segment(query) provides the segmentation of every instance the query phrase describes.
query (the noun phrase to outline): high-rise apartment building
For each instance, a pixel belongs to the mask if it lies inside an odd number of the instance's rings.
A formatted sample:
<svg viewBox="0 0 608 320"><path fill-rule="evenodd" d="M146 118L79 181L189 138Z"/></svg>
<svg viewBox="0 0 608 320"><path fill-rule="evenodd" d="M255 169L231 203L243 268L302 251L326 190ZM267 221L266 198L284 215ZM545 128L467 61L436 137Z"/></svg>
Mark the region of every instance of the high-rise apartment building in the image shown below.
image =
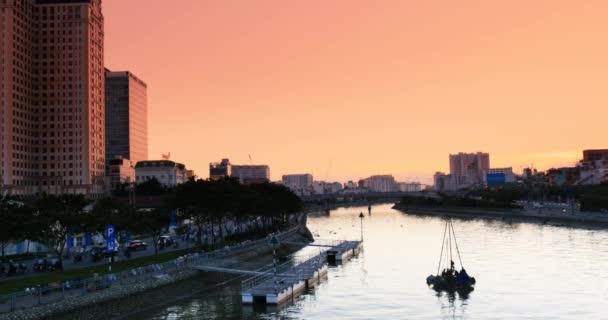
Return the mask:
<svg viewBox="0 0 608 320"><path fill-rule="evenodd" d="M476 152L478 153L466 153L450 154L449 158L450 162L450 175L462 181L466 185L472 185L481 183L483 180L483 172L490 169L489 153Z"/></svg>
<svg viewBox="0 0 608 320"><path fill-rule="evenodd" d="M134 163L148 159L147 128L147 85L132 73L127 71L115 72L106 69L105 74L105 129L106 137L105 146L106 158L108 162L117 157L121 157L130 160Z"/></svg>
<svg viewBox="0 0 608 320"><path fill-rule="evenodd" d="M0 0L0 190L14 194L31 194L39 192L56 193L81 193L94 194L103 192L105 156L104 75L104 21L100 0Z"/></svg>

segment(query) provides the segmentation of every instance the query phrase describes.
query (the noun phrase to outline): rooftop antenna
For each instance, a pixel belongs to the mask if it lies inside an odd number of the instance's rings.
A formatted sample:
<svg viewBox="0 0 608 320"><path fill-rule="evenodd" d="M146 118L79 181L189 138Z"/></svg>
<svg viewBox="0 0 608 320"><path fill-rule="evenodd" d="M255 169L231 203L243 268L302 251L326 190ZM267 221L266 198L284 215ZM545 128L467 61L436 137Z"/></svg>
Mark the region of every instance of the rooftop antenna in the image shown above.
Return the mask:
<svg viewBox="0 0 608 320"><path fill-rule="evenodd" d="M253 160L252 159L251 154L248 154L249 160L250 160L250 164L253 164Z"/></svg>
<svg viewBox="0 0 608 320"><path fill-rule="evenodd" d="M163 153L162 155L162 159L165 160L169 160L171 155L171 152L169 152L166 154Z"/></svg>

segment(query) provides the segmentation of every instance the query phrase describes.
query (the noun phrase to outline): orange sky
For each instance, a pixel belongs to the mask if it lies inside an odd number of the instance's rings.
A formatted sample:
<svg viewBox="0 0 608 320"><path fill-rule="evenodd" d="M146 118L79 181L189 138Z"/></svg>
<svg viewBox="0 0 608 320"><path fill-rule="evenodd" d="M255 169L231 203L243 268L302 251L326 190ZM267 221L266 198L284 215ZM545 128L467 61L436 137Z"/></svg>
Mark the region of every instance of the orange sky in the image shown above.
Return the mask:
<svg viewBox="0 0 608 320"><path fill-rule="evenodd" d="M404 1L309 0L305 1L252 0L104 0L106 64L110 69L132 71L148 83L150 159L170 151L173 159L184 163L202 177L208 176L208 163L227 156L235 163L249 163L249 153L255 163L270 164L272 179L280 179L282 174L312 172L317 180L345 180L389 172L401 180L420 180L428 183L434 170L448 170L448 154L463 151L490 151L492 167L513 166L516 171L532 163L538 168L575 162L582 149L608 147L608 88L608 20L608 1L514 0Z"/></svg>

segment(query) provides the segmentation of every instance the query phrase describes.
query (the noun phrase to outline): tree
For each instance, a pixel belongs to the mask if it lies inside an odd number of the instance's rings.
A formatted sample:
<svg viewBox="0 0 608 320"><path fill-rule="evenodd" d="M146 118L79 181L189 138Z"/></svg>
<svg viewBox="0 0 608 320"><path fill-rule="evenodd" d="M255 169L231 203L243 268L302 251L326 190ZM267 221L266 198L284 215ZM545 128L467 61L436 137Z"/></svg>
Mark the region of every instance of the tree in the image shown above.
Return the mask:
<svg viewBox="0 0 608 320"><path fill-rule="evenodd" d="M102 234L104 239L107 241L107 236L105 230L108 225L113 225L115 231L125 231L128 226L127 214L128 208L124 205L112 198L104 198L97 201L91 211L87 214L87 218L85 224L85 231ZM111 255L111 263L114 263L114 255Z"/></svg>
<svg viewBox="0 0 608 320"><path fill-rule="evenodd" d="M85 230L85 222L87 217L82 211L88 202L83 195L75 195L65 194L60 196L45 195L36 202L35 208L34 219L36 223L35 228L39 231L37 239L46 245L50 251L57 255L61 266L63 263L63 253L66 246L68 235L81 232Z"/></svg>
<svg viewBox="0 0 608 320"><path fill-rule="evenodd" d="M130 208L127 212L126 217L127 225L127 229L135 233L146 234L150 235L152 238L155 251L155 261L158 257L158 242L161 236L165 231L171 221L170 215L167 209L153 209L149 211Z"/></svg>
<svg viewBox="0 0 608 320"><path fill-rule="evenodd" d="M113 225L117 231L124 231L128 225L126 214L129 208L112 198L104 198L97 201L91 211L87 216L86 227L87 231L92 232L99 232L106 236L104 231L107 225Z"/></svg>
<svg viewBox="0 0 608 320"><path fill-rule="evenodd" d="M155 177L147 180L143 182L136 185L136 193L139 195L155 196L159 195L163 195L167 193L168 189L159 182Z"/></svg>
<svg viewBox="0 0 608 320"><path fill-rule="evenodd" d="M5 250L8 244L16 242L24 239L26 223L31 219L25 215L30 212L20 203L7 198L4 198L0 200L0 246L1 256L5 257Z"/></svg>
<svg viewBox="0 0 608 320"><path fill-rule="evenodd" d="M224 179L214 181L210 180L206 181L209 186L203 204L203 211L208 212L213 227L216 222L219 227L220 235L220 240L223 241L224 237L223 227L225 219L239 209L239 194L242 190L239 186L238 179L229 177ZM215 242L215 234L212 232L212 237Z"/></svg>
<svg viewBox="0 0 608 320"><path fill-rule="evenodd" d="M302 203L301 199L285 186L269 183L264 183L262 184L255 184L250 186L256 199L253 204L255 212L270 221L275 227L283 225L287 220L289 214L300 211L302 207Z"/></svg>
<svg viewBox="0 0 608 320"><path fill-rule="evenodd" d="M198 245L202 247L203 243L202 239L203 229L205 225L209 220L209 214L205 209L204 204L207 200L207 196L209 192L209 185L206 180L199 179L201 180L190 180L177 186L174 192L168 201L170 207L180 210L181 215L190 218L197 227L197 236L196 236Z"/></svg>

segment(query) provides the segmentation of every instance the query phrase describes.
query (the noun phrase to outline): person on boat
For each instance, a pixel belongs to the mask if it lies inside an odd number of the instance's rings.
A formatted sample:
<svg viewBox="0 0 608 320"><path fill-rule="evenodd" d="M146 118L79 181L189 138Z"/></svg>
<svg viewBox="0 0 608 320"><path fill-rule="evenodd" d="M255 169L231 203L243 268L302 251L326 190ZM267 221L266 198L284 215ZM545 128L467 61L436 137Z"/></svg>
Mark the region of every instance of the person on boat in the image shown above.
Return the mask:
<svg viewBox="0 0 608 320"><path fill-rule="evenodd" d="M459 285L467 285L470 283L471 279L464 268L463 267L456 277L456 283Z"/></svg>

